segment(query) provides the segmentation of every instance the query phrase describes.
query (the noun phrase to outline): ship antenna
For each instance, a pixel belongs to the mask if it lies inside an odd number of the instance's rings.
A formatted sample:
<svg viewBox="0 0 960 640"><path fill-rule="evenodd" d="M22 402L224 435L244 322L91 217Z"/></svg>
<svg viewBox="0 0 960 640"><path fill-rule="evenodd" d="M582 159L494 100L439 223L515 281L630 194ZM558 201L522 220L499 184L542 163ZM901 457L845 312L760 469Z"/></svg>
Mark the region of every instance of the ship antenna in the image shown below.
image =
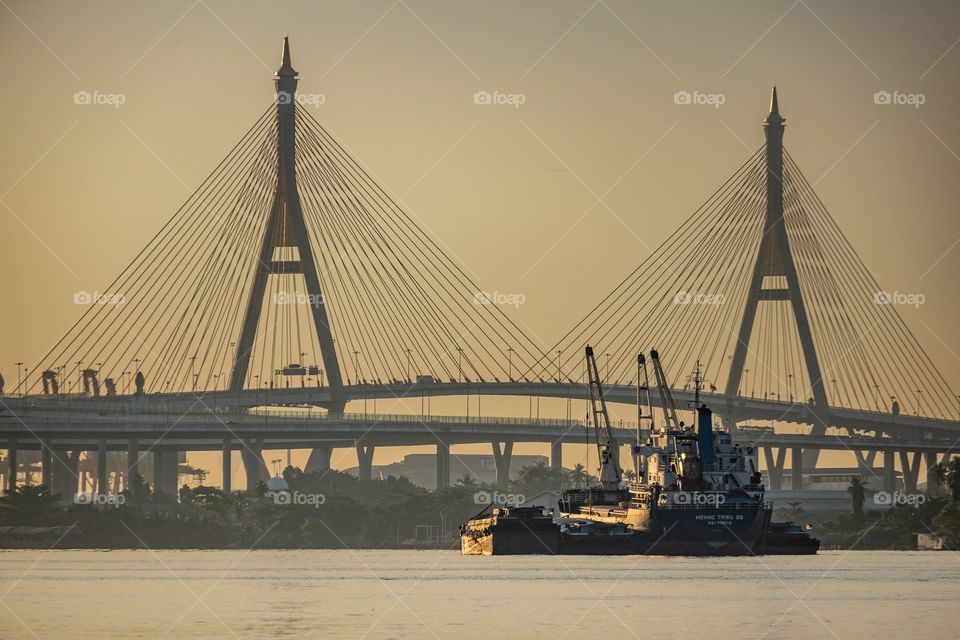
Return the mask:
<svg viewBox="0 0 960 640"><path fill-rule="evenodd" d="M701 371L701 364L699 358L696 362L696 366L694 375L695 389L695 393L694 406L699 409L700 406L700 394L702 382Z"/></svg>

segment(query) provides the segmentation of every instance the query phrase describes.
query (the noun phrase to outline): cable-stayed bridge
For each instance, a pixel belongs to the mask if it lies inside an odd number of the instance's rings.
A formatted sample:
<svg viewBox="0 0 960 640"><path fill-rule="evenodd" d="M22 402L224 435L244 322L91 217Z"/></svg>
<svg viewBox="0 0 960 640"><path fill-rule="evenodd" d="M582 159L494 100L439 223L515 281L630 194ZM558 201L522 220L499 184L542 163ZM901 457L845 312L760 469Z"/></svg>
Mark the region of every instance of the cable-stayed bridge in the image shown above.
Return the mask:
<svg viewBox="0 0 960 640"><path fill-rule="evenodd" d="M155 482L167 492L176 487L176 453L218 438L224 451L241 449L250 482L266 472L260 451L292 442L283 419L255 410L266 406L321 407L329 415L296 432L296 442L313 450L310 466L328 466L330 446L355 445L362 475L378 444L438 444L438 486L449 482L449 444L492 441L497 462L507 470L513 441L550 441L554 464L560 465L560 444L584 433L582 424L464 418L469 437L455 437L428 418L407 418L411 429L391 432L382 425L395 420L348 412L348 403L369 399L477 395L584 398L583 346L593 344L609 387L607 400L632 404L639 400L637 354L657 347L678 400L693 400L690 374L699 362L710 385L705 398L730 426L757 420L811 425L805 440L774 446L775 435L760 443L776 473L790 448L794 469L816 464L816 454L839 430L858 451L877 450L919 452L933 465L960 437L956 395L907 327L782 144L785 126L775 89L764 127L766 142L657 249L553 346L539 345L502 311L443 249L296 99L297 78L286 39L276 80L276 100L152 240L104 291L122 298L122 304L94 304L35 366L28 368L0 417L0 441L9 449L8 467L17 469L17 449L41 449L45 480L54 475L63 452L81 447L85 428L101 460L109 449L126 449L134 470L144 449L156 455ZM132 424L146 415L153 425L169 424L172 435L138 433ZM122 426L99 430L90 412ZM199 412L214 419L191 421Z"/></svg>

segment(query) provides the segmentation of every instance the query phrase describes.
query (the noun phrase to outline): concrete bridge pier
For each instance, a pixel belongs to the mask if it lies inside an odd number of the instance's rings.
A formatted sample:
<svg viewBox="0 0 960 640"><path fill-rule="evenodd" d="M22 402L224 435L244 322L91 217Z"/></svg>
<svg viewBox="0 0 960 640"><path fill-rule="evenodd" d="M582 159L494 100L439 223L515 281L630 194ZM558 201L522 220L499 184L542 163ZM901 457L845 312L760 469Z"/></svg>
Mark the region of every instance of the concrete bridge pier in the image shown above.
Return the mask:
<svg viewBox="0 0 960 640"><path fill-rule="evenodd" d="M308 473L313 472L327 472L331 467L332 447L313 447L309 456L304 471Z"/></svg>
<svg viewBox="0 0 960 640"><path fill-rule="evenodd" d="M258 482L267 481L270 477L267 467L262 455L262 448L260 443L256 439L251 439L245 443L241 451L241 457L246 477L246 491L251 494L255 492Z"/></svg>
<svg viewBox="0 0 960 640"><path fill-rule="evenodd" d="M918 479L922 456L920 452L901 451L899 454L901 466L901 471L904 485L903 490L905 494L917 494Z"/></svg>
<svg viewBox="0 0 960 640"><path fill-rule="evenodd" d="M513 447L513 442L502 442L502 447L500 442L493 442L492 445L494 459L496 470L496 486L501 487L505 486L509 481L509 476Z"/></svg>
<svg viewBox="0 0 960 640"><path fill-rule="evenodd" d="M562 453L562 445L560 441L551 443L550 452L550 464L552 469L557 470L562 470L563 466Z"/></svg>
<svg viewBox="0 0 960 640"><path fill-rule="evenodd" d="M375 445L358 442L356 445L356 449L358 461L358 476L361 481L368 481L372 480L372 463L375 449Z"/></svg>
<svg viewBox="0 0 960 640"><path fill-rule="evenodd" d="M96 493L105 494L109 493L109 487L107 481L108 472L107 465L107 448L105 439L99 439L97 445L97 461L96 466L97 474Z"/></svg>
<svg viewBox="0 0 960 640"><path fill-rule="evenodd" d="M763 447L764 459L768 477L769 489L779 491L783 489L783 477L785 465L786 452L786 448L780 447L774 457L774 450L771 446Z"/></svg>
<svg viewBox="0 0 960 640"><path fill-rule="evenodd" d="M860 471L872 471L878 452L877 450L864 452L864 451L855 450L854 452Z"/></svg>
<svg viewBox="0 0 960 640"><path fill-rule="evenodd" d="M804 462L803 449L800 447L793 447L791 450L791 467L792 491L802 491L804 488L804 480L803 476Z"/></svg>
<svg viewBox="0 0 960 640"><path fill-rule="evenodd" d="M222 490L225 495L230 495L232 492L232 440L224 437L222 445Z"/></svg>
<svg viewBox="0 0 960 640"><path fill-rule="evenodd" d="M135 439L129 439L127 445L127 453L126 464L127 468L125 474L125 488L128 489L132 486L131 479L135 476L142 476L140 465L139 442Z"/></svg>
<svg viewBox="0 0 960 640"><path fill-rule="evenodd" d="M438 489L446 488L450 486L450 445L442 442L438 442L436 453L436 470L437 474L436 487Z"/></svg>
<svg viewBox="0 0 960 640"><path fill-rule="evenodd" d="M6 489L8 493L13 493L17 486L17 472L18 468L17 453L17 442L15 438L11 438L8 445L7 456L7 471L6 475L7 485Z"/></svg>
<svg viewBox="0 0 960 640"><path fill-rule="evenodd" d="M78 489L78 471L80 452L76 451L68 452L65 448L53 449L52 476L52 493L59 494L63 503L72 503Z"/></svg>
<svg viewBox="0 0 960 640"><path fill-rule="evenodd" d="M52 492L52 475L53 470L52 459L52 454L49 442L41 441L41 484Z"/></svg>
<svg viewBox="0 0 960 640"><path fill-rule="evenodd" d="M926 471L927 494L932 497L938 497L940 493L940 487L937 485L934 472L934 467L936 467L938 463L939 455L937 452L927 452L923 454L926 461L925 467Z"/></svg>
<svg viewBox="0 0 960 640"><path fill-rule="evenodd" d="M154 448L153 452L154 456L154 492L159 493L171 497L176 497L178 490L178 470L179 464L177 451Z"/></svg>
<svg viewBox="0 0 960 640"><path fill-rule="evenodd" d="M891 451L884 451L883 456L884 465L883 472L883 490L888 493L893 493L896 489L895 464L895 452Z"/></svg>

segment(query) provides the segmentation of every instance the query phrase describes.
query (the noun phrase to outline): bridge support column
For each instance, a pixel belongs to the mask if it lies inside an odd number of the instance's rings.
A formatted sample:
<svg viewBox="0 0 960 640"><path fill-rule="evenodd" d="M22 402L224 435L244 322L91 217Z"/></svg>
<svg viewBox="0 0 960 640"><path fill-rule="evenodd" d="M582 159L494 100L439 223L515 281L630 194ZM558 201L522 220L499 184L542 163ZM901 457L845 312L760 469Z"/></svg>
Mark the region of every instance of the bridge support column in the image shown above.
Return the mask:
<svg viewBox="0 0 960 640"><path fill-rule="evenodd" d="M222 445L222 489L224 494L228 496L232 493L232 440L224 437Z"/></svg>
<svg viewBox="0 0 960 640"><path fill-rule="evenodd" d="M127 445L127 453L125 479L125 489L130 489L133 485L132 479L137 476L142 476L140 466L139 442L135 439L129 439Z"/></svg>
<svg viewBox="0 0 960 640"><path fill-rule="evenodd" d="M436 486L437 490L450 487L450 445L446 443L438 442L436 452L436 469L437 475Z"/></svg>
<svg viewBox="0 0 960 640"><path fill-rule="evenodd" d="M513 448L513 442L503 442L501 447L501 443L493 442L492 444L494 460L496 469L496 486L501 487L505 486L509 481L509 474Z"/></svg>
<svg viewBox="0 0 960 640"><path fill-rule="evenodd" d="M557 470L562 470L563 461L562 458L562 443L558 441L551 443L550 454L550 464L552 469Z"/></svg>
<svg viewBox="0 0 960 640"><path fill-rule="evenodd" d="M791 465L792 491L801 491L804 489L803 466L803 449L799 447L793 447L791 450Z"/></svg>
<svg viewBox="0 0 960 640"><path fill-rule="evenodd" d="M97 444L97 482L95 492L101 494L105 494L109 493L109 488L107 482L108 469L107 468L107 448L105 439L100 439Z"/></svg>
<svg viewBox="0 0 960 640"><path fill-rule="evenodd" d="M372 464L375 448L373 444L365 444L358 442L356 445L356 449L358 461L358 476L361 481L372 481Z"/></svg>
<svg viewBox="0 0 960 640"><path fill-rule="evenodd" d="M775 458L772 447L763 447L764 459L768 477L769 489L779 491L783 489L783 477L785 465L786 452L786 448L782 447L778 449Z"/></svg>
<svg viewBox="0 0 960 640"><path fill-rule="evenodd" d="M178 453L174 450L165 450L154 448L153 452L154 456L154 492L176 499L178 488Z"/></svg>
<svg viewBox="0 0 960 640"><path fill-rule="evenodd" d="M862 471L866 470L872 472L878 451L875 450L866 452L858 451L853 451L858 464L858 468Z"/></svg>
<svg viewBox="0 0 960 640"><path fill-rule="evenodd" d="M18 457L17 442L15 438L11 438L8 443L7 458L8 463L6 476L7 484L7 492L12 493L16 490L17 484Z"/></svg>
<svg viewBox="0 0 960 640"><path fill-rule="evenodd" d="M920 465L922 456L919 452L900 451L899 454L905 494L917 494L917 488Z"/></svg>
<svg viewBox="0 0 960 640"><path fill-rule="evenodd" d="M73 495L68 493L65 480L68 469L66 465L67 461L67 451L60 448L54 448L52 452L51 470L52 474L50 488L51 493L61 495L61 502L68 503L73 501Z"/></svg>
<svg viewBox="0 0 960 640"><path fill-rule="evenodd" d="M324 472L329 471L331 467L332 447L314 447L309 455L304 472Z"/></svg>
<svg viewBox="0 0 960 640"><path fill-rule="evenodd" d="M895 462L895 452L891 451L885 451L883 454L884 467L883 468L883 490L888 493L892 494L896 489Z"/></svg>
<svg viewBox="0 0 960 640"><path fill-rule="evenodd" d="M47 487L48 491L52 492L52 475L53 470L52 457L52 453L49 444L49 442L41 441L41 484Z"/></svg>
<svg viewBox="0 0 960 640"><path fill-rule="evenodd" d="M923 455L926 461L926 488L928 496L933 497L939 497L940 492L940 488L933 469L937 466L939 457L937 452L925 452Z"/></svg>
<svg viewBox="0 0 960 640"><path fill-rule="evenodd" d="M252 439L245 443L241 452L241 456L246 476L246 491L251 494L255 492L258 483L269 479L269 472L262 455L262 449L258 441Z"/></svg>

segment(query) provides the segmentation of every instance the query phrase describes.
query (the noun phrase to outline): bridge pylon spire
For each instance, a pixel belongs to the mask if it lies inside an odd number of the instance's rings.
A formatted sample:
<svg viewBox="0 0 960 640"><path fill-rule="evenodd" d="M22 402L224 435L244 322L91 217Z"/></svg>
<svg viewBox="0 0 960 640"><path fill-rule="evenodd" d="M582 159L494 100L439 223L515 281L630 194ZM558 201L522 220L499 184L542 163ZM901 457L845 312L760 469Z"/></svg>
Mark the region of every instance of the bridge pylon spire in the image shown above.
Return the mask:
<svg viewBox="0 0 960 640"><path fill-rule="evenodd" d="M341 373L315 260L301 206L297 184L296 161L296 93L299 73L292 67L289 40L285 35L283 41L280 67L275 74L278 165L276 187L269 217L264 232L257 266L254 273L237 348L230 384L231 391L241 391L245 386L252 351L269 277L287 274L299 274L303 276L309 298L313 324L319 342L322 359L331 391L331 401L327 407L334 412L342 412L346 402ZM277 249L296 249L295 259L291 257L292 251L282 251L280 256L275 255Z"/></svg>
<svg viewBox="0 0 960 640"><path fill-rule="evenodd" d="M771 95L770 111L763 123L766 139L766 214L762 237L753 270L725 392L730 397L738 395L758 306L760 302L785 301L790 302L811 387L813 409L819 418L814 425L814 434L822 434L825 430L824 422L828 414L828 402L802 290L784 219L783 190L783 139L785 119L780 115L777 89L774 85Z"/></svg>

